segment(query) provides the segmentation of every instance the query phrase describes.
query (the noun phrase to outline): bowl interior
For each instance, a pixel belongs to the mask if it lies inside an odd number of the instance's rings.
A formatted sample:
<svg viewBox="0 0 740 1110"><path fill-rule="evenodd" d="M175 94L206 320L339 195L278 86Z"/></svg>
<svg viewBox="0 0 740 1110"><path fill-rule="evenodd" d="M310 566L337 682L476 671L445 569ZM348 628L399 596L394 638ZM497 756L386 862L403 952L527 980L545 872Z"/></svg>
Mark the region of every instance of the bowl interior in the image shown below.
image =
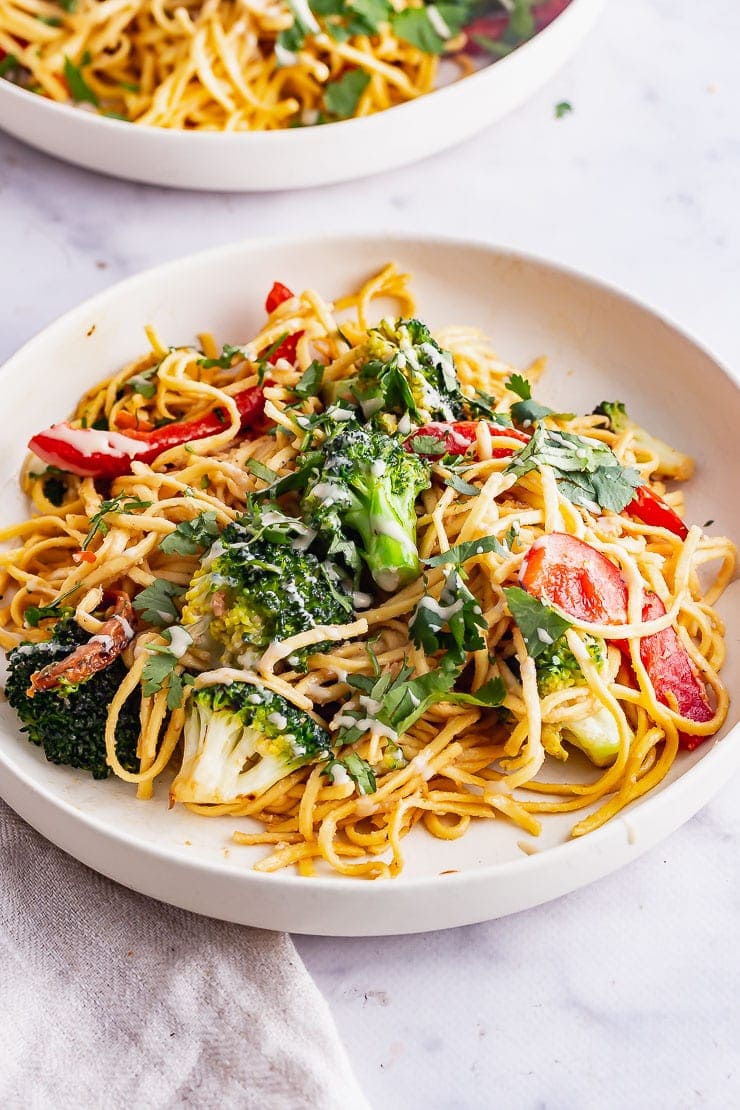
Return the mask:
<svg viewBox="0 0 740 1110"><path fill-rule="evenodd" d="M154 270L119 285L69 313L22 349L2 370L6 432L0 444L0 527L21 519L28 511L16 484L28 436L67 414L83 389L146 349L143 324L153 323L166 343L193 342L198 331L213 331L219 342L240 343L248 340L262 322L264 294L276 278L297 289L315 287L327 298L344 294L391 259L413 274L419 315L433 327L470 322L488 332L501 356L521 368L538 355L548 355L548 368L537 397L559 410L588 411L601 399L623 399L637 420L697 458L697 475L687 489L688 517L700 523L714 519L710 532L740 537L740 476L727 462L736 458L736 430L740 421L740 391L708 355L664 321L612 290L542 262L485 247L446 241L360 238L264 241L216 250ZM130 788L121 782L94 783L76 772L52 766L18 734L14 715L5 704L0 705L0 768L25 780L47 804L73 808L123 835L171 854L242 873L263 850L230 847L231 832L248 824L230 819L203 820L181 809L167 811L165 786L160 784L152 802L138 802ZM467 871L525 858L518 844L523 834L502 822L477 824L459 841L441 843L419 830L408 839L406 871L398 883L452 869ZM728 659L724 677L731 690L740 688L740 591L734 582L719 607L728 627ZM538 847L545 851L566 841L572 820L567 816L546 819ZM660 793L712 754L717 746L709 742L690 756L682 755ZM632 806L628 819L635 825L654 795ZM735 704L723 736L739 719Z"/></svg>

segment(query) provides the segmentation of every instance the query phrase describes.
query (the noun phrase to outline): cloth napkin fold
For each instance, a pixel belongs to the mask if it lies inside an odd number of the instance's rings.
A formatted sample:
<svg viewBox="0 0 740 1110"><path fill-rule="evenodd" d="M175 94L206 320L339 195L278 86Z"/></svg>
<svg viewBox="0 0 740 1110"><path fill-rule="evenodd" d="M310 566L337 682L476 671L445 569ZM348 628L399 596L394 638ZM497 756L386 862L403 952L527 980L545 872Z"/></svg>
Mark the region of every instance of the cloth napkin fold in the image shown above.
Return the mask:
<svg viewBox="0 0 740 1110"><path fill-rule="evenodd" d="M327 1006L286 935L231 925L194 915L142 897L87 869L43 839L0 800L0 1105L6 1110L86 1108L149 1110L179 1106L288 1110L370 1110L352 1074Z"/></svg>

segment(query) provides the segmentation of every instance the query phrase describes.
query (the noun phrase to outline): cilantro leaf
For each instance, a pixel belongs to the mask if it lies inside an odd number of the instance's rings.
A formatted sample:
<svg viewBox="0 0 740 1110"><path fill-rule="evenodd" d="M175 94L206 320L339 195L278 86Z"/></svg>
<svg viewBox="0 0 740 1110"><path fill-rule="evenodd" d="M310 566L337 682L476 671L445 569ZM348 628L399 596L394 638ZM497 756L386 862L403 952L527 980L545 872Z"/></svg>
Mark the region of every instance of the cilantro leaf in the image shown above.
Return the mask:
<svg viewBox="0 0 740 1110"><path fill-rule="evenodd" d="M149 623L160 626L166 626L179 621L179 613L175 605L175 599L181 596L185 591L186 587L165 579L155 579L151 584L137 594L133 601L133 606Z"/></svg>
<svg viewBox="0 0 740 1110"><path fill-rule="evenodd" d="M425 8L408 8L398 12L394 12L391 17L391 24L394 35L410 43L422 52L434 55L439 55L444 51L445 41L435 29Z"/></svg>
<svg viewBox="0 0 740 1110"><path fill-rule="evenodd" d="M561 493L573 503L581 505L591 511L603 509L621 512L633 498L635 489L643 483L636 469L623 467L609 447L601 443L574 434L546 429L541 425L537 425L530 441L513 458L504 471L521 477L544 465L550 466L554 471Z"/></svg>
<svg viewBox="0 0 740 1110"><path fill-rule="evenodd" d="M71 617L74 613L74 607L60 606L58 601L46 606L37 607L32 605L27 607L24 613L24 618L25 622L28 627L36 628L41 621L49 619L65 620Z"/></svg>
<svg viewBox="0 0 740 1110"><path fill-rule="evenodd" d="M444 483L462 495L473 497L477 496L482 492L480 488L466 481L457 473L452 469L444 468L443 477Z"/></svg>
<svg viewBox="0 0 740 1110"><path fill-rule="evenodd" d="M511 416L516 423L524 426L535 423L546 416L555 415L554 410L540 404L532 399L532 395L530 382L523 376L517 373L513 373L505 384L507 389L515 393L520 397L520 401L512 404L511 409Z"/></svg>
<svg viewBox="0 0 740 1110"><path fill-rule="evenodd" d="M13 73L21 67L18 59L14 54L10 53L4 56L0 61L0 77L5 77L12 72Z"/></svg>
<svg viewBox="0 0 740 1110"><path fill-rule="evenodd" d="M293 392L299 397L304 398L313 397L318 395L322 382L325 366L315 359L307 368L302 375L300 379L293 388Z"/></svg>
<svg viewBox="0 0 740 1110"><path fill-rule="evenodd" d="M505 383L506 389L517 394L524 401L530 400L532 396L530 383L524 376L518 373L513 373Z"/></svg>
<svg viewBox="0 0 740 1110"><path fill-rule="evenodd" d="M350 777L356 784L359 794L365 796L376 792L377 786L375 775L370 764L355 752L351 752L344 757L331 760L327 763L321 773L330 776L332 784L334 782L333 769L338 766L344 767Z"/></svg>
<svg viewBox="0 0 740 1110"><path fill-rule="evenodd" d="M535 659L565 633L571 626L571 622L562 616L553 608L541 602L519 587L503 588L509 610L523 636L528 654Z"/></svg>
<svg viewBox="0 0 740 1110"><path fill-rule="evenodd" d="M143 692L145 696L153 696L167 684L167 709L171 711L182 706L184 687L192 684L193 680L189 674L179 675L176 670L179 663L179 656L174 653L169 646L146 644L149 655L142 672Z"/></svg>
<svg viewBox="0 0 740 1110"><path fill-rule="evenodd" d="M37 628L40 622L47 619L67 619L73 615L74 608L61 604L80 589L82 584L78 583L60 596L52 603L46 606L28 606L24 613L25 623L30 627Z"/></svg>
<svg viewBox="0 0 740 1110"><path fill-rule="evenodd" d="M434 567L450 563L460 568L469 559L476 555L487 553L492 551L499 555L508 556L510 553L495 536L491 535L474 540L468 541L455 545L447 551L424 560L425 566Z"/></svg>
<svg viewBox="0 0 740 1110"><path fill-rule="evenodd" d="M308 3L299 7L291 0L286 1L294 16L293 25L280 33L277 40L279 44L287 50L294 52L300 50L308 34L316 34L320 32L320 28Z"/></svg>
<svg viewBox="0 0 740 1110"><path fill-rule="evenodd" d="M443 456L447 450L445 440L433 435L417 434L411 438L410 443L411 448L414 453L427 457Z"/></svg>
<svg viewBox="0 0 740 1110"><path fill-rule="evenodd" d="M66 55L64 61L64 74L72 99L77 103L88 102L99 108L99 99L96 93L90 88L82 74L81 69L74 65ZM86 64L84 56L81 65Z"/></svg>
<svg viewBox="0 0 740 1110"><path fill-rule="evenodd" d="M573 108L570 102L566 101L561 101L555 105L555 118L560 119L572 112Z"/></svg>
<svg viewBox="0 0 740 1110"><path fill-rule="evenodd" d="M213 541L220 534L215 511L204 511L193 519L180 522L173 532L164 537L160 542L159 547L164 554L193 555L210 546Z"/></svg>
<svg viewBox="0 0 740 1110"><path fill-rule="evenodd" d="M153 379L157 372L157 366L134 376L126 381L125 384L134 394L139 394L150 400L154 396L157 390L157 386Z"/></svg>
<svg viewBox="0 0 740 1110"><path fill-rule="evenodd" d="M226 344L223 346L221 356L214 358L203 358L199 359L197 364L204 368L212 368L229 369L233 362L234 357L239 355L241 359L247 358L242 346L231 346Z"/></svg>
<svg viewBox="0 0 740 1110"><path fill-rule="evenodd" d="M446 581L438 600L426 595L420 600L410 622L409 629L413 642L429 655L444 649L455 663L462 663L466 654L485 647L483 632L489 629L477 599L465 584L457 569L452 568L447 573Z"/></svg>
<svg viewBox="0 0 740 1110"><path fill-rule="evenodd" d="M370 81L370 74L361 69L356 69L345 72L342 77L326 85L324 93L324 104L327 112L339 119L346 119L351 117L355 114L360 99Z"/></svg>
<svg viewBox="0 0 740 1110"><path fill-rule="evenodd" d="M129 513L152 506L152 502L129 496L128 494L122 492L107 500L102 501L99 511L90 518L90 529L81 546L82 550L87 550L95 536L99 534L104 538L110 530L109 526L105 519L108 513Z"/></svg>

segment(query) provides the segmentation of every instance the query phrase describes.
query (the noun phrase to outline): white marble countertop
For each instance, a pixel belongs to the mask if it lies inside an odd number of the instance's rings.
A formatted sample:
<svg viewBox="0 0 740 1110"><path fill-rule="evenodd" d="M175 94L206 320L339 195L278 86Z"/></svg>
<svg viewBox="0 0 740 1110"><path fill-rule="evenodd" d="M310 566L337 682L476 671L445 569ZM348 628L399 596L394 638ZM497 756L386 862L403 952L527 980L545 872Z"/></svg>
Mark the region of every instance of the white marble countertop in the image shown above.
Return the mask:
<svg viewBox="0 0 740 1110"><path fill-rule="evenodd" d="M579 56L525 108L462 147L386 177L299 194L246 196L179 194L95 177L0 137L0 241L3 253L0 361L41 327L91 293L156 262L253 234L382 228L472 235L558 259L620 285L681 323L736 371L740 370L740 133L739 6L732 0L701 6L693 0L614 0ZM370 940L297 939L298 948L330 1003L361 1081L374 1105L385 1110L490 1107L563 1109L728 1107L740 1103L740 952L738 948L740 816L736 779L693 821L629 868L559 902L501 921L427 936ZM553 105L567 98L574 112L556 121Z"/></svg>

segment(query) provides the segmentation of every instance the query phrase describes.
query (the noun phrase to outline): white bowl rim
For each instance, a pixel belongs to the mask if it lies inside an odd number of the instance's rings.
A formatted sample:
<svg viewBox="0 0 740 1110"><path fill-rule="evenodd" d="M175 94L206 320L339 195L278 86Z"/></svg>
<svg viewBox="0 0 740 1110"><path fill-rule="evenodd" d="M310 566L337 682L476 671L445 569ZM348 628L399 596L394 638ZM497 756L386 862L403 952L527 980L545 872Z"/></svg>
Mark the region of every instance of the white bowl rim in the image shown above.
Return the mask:
<svg viewBox="0 0 740 1110"><path fill-rule="evenodd" d="M82 126L112 129L111 135L125 128L127 132L149 136L168 135L168 142L175 144L198 143L204 146L218 142L226 136L235 141L278 145L288 134L295 145L309 141L316 131L312 128L284 128L266 131L189 130L178 128L163 128L148 124L137 124L85 110L73 104L58 102L34 94L4 78L0 78L0 96L32 98L38 103L40 112L54 112L62 119L82 119ZM352 126L356 132L362 127L368 130L376 125L376 121L392 112L399 125L404 125L400 115L430 97L444 96L449 100L462 84L474 81L481 85L494 72L513 68L512 62L524 51L528 55L536 42L550 33L552 28L566 18L571 10L586 6L595 0L570 0L569 5L550 23L507 55L491 62L469 76L442 86L420 97L367 116L338 120L322 125L322 131L329 127L339 140L342 132ZM486 95L481 87L481 95Z"/></svg>
<svg viewBox="0 0 740 1110"><path fill-rule="evenodd" d="M386 233L373 230L322 234L261 236L211 248L159 264L119 281L68 310L27 341L0 368L0 375L13 372L15 360L30 356L35 343L49 331L80 315L105 311L107 302L155 277L166 278L167 273L254 248L320 245L330 242L373 242L399 251L404 243L480 251L549 270L565 278L590 285L639 312L649 314L690 344L701 357L708 359L736 390L740 388L738 381L710 351L664 313L611 283L546 256L495 244L473 237L393 231ZM18 769L0 746L0 762L17 780L73 821L116 842L196 873L215 874L233 881L262 885L277 883L304 888L308 879L287 872L263 873L247 868L236 877L233 870L219 861L185 858L162 846L143 842L132 833L122 832L105 821L46 791L31 775ZM526 870L533 876L548 870L552 861L567 858L575 866L583 853L589 855L625 834L621 814L587 835L520 858L466 868L448 877L454 887L475 885ZM672 803L687 792L701 797L693 809L686 807L681 824L707 802L701 791L703 781L716 782L718 771L725 769L725 782L740 764L740 721L681 776L658 791L644 796L637 802L641 819L672 807ZM425 875L373 884L373 898L393 900L399 881L405 893L426 889L440 877ZM340 875L318 875L310 879L311 890L336 892L338 883L347 889L356 889L358 879Z"/></svg>

